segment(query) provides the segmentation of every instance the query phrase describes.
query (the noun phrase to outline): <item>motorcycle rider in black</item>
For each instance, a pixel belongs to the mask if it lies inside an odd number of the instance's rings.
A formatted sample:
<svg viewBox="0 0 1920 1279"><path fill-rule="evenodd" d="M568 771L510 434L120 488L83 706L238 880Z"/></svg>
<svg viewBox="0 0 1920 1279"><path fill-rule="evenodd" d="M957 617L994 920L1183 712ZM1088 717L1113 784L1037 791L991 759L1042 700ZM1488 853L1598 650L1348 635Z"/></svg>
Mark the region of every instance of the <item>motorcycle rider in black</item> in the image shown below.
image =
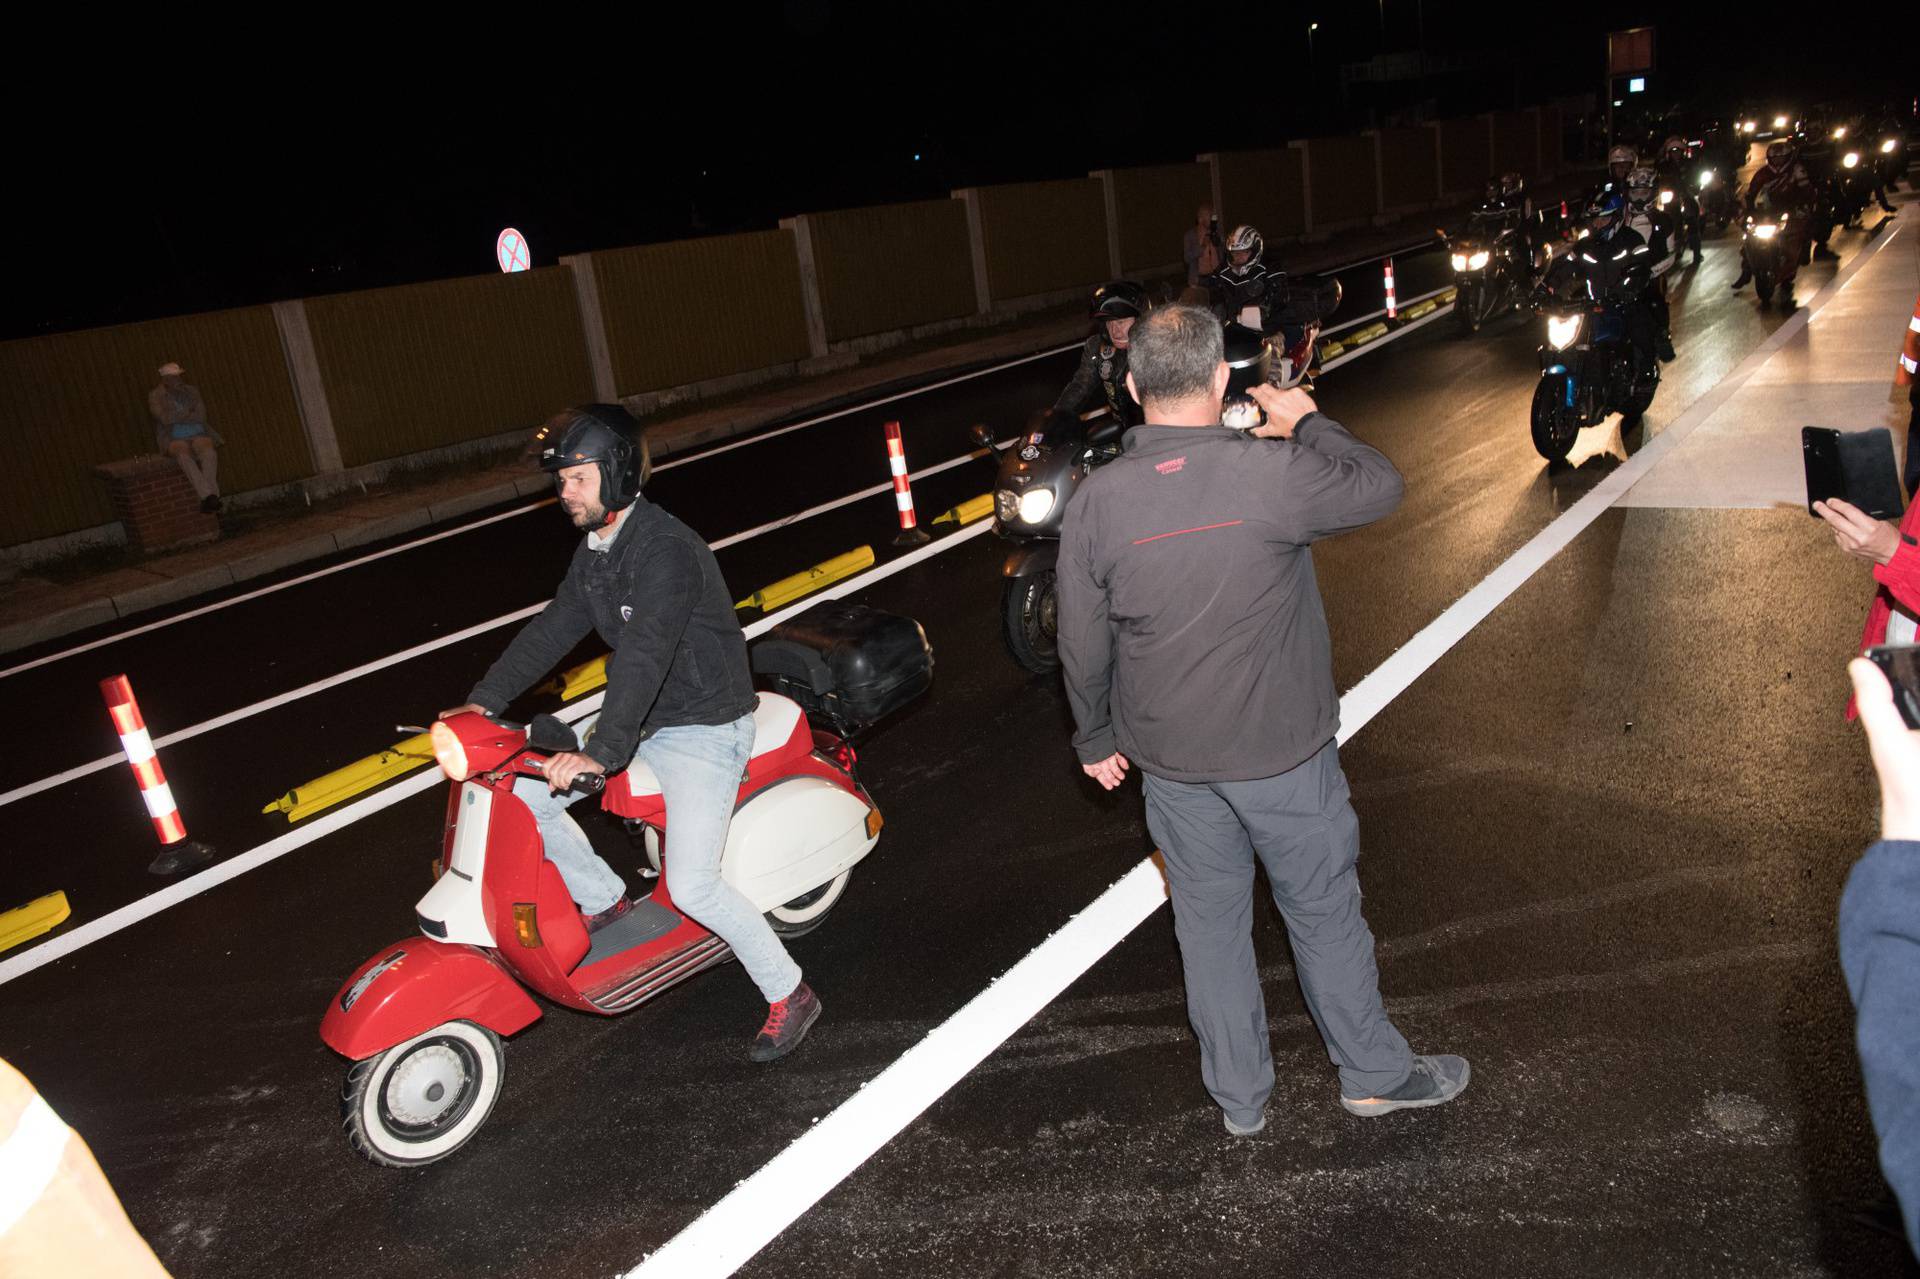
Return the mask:
<svg viewBox="0 0 1920 1279"><path fill-rule="evenodd" d="M1644 290L1634 288L1636 279L1644 279L1650 270L1651 250L1642 236L1626 225L1627 202L1622 194L1608 191L1589 205L1584 213L1589 233L1556 259L1549 272L1549 283L1565 270L1579 271L1587 282L1590 296L1607 304L1620 306L1633 352L1636 382L1644 382L1655 366L1660 340L1654 313L1643 301Z"/></svg>
<svg viewBox="0 0 1920 1279"><path fill-rule="evenodd" d="M1701 235L1702 214L1695 183L1690 181L1692 168L1687 143L1677 135L1670 135L1664 143L1656 171L1660 179L1673 191L1683 210L1691 213L1691 230L1683 247L1692 252L1692 264L1697 267L1703 262Z"/></svg>
<svg viewBox="0 0 1920 1279"><path fill-rule="evenodd" d="M1332 308L1332 303L1324 295L1329 286L1323 285L1297 290L1290 286L1286 272L1263 262L1264 241L1258 229L1244 224L1234 229L1227 242L1228 260L1225 267L1205 279L1210 308L1223 324L1239 323L1268 337L1281 336L1280 348L1289 350L1301 341L1308 326Z"/></svg>
<svg viewBox="0 0 1920 1279"><path fill-rule="evenodd" d="M1092 295L1089 312L1094 329L1082 349L1080 365L1055 402L1055 410L1077 415L1102 406L1108 409L1121 428L1130 428L1145 421L1141 408L1126 389L1128 334L1133 324L1148 308L1147 293L1140 284L1125 279L1108 282Z"/></svg>
<svg viewBox="0 0 1920 1279"><path fill-rule="evenodd" d="M1630 173L1627 184L1627 207L1624 214L1624 227L1639 235L1650 251L1649 279L1636 304L1645 308L1653 320L1657 337L1657 353L1662 362L1670 362L1677 357L1671 342L1670 315L1665 293L1665 274L1678 259L1678 250L1674 241L1677 226L1672 216L1658 206L1656 195L1659 178L1653 168L1641 167Z"/></svg>

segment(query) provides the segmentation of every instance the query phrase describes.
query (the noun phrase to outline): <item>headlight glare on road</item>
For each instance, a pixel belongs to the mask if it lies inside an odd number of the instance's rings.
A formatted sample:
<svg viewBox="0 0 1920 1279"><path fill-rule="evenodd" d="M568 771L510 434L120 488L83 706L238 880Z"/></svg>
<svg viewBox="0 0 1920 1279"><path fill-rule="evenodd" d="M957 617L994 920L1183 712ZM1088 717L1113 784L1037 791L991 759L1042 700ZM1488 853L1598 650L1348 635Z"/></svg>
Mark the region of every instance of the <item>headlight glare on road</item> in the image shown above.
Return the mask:
<svg viewBox="0 0 1920 1279"><path fill-rule="evenodd" d="M1490 252L1485 250L1473 252L1467 260L1467 269L1476 271L1485 268L1490 260Z"/></svg>
<svg viewBox="0 0 1920 1279"><path fill-rule="evenodd" d="M1583 317L1577 314L1570 315L1549 315L1547 322L1547 332L1549 344L1557 350L1564 350L1575 341L1582 327Z"/></svg>
<svg viewBox="0 0 1920 1279"><path fill-rule="evenodd" d="M1465 272L1468 268L1468 259L1466 254L1455 253L1451 255L1450 262L1453 271L1457 273Z"/></svg>
<svg viewBox="0 0 1920 1279"><path fill-rule="evenodd" d="M1018 512L1020 520L1029 524L1038 524L1044 521L1053 509L1055 498L1053 489L1043 486L1031 488L1020 495L1018 502Z"/></svg>
<svg viewBox="0 0 1920 1279"><path fill-rule="evenodd" d="M1857 167L1860 161L1860 156L1858 152L1849 151L1843 156L1842 163L1844 168L1851 169Z"/></svg>
<svg viewBox="0 0 1920 1279"><path fill-rule="evenodd" d="M1751 231L1757 240L1768 241L1775 237L1778 230L1777 225L1762 223L1754 226Z"/></svg>

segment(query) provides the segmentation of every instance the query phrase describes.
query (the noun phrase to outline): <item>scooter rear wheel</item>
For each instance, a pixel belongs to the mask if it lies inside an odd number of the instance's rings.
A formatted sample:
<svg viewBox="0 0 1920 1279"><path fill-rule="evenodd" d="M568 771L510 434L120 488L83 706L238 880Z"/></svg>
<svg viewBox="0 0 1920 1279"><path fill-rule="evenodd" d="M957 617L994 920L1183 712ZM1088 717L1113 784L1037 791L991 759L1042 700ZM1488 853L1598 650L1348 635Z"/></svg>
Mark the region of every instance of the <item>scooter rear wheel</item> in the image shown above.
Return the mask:
<svg viewBox="0 0 1920 1279"><path fill-rule="evenodd" d="M468 1021L448 1021L349 1068L342 1094L343 1127L353 1148L372 1163L393 1167L417 1166L443 1158L467 1142L490 1115L504 1080L504 1048L496 1033Z"/></svg>
<svg viewBox="0 0 1920 1279"><path fill-rule="evenodd" d="M843 894L853 871L849 868L825 884L765 913L765 918L774 932L783 937L802 936L816 929Z"/></svg>

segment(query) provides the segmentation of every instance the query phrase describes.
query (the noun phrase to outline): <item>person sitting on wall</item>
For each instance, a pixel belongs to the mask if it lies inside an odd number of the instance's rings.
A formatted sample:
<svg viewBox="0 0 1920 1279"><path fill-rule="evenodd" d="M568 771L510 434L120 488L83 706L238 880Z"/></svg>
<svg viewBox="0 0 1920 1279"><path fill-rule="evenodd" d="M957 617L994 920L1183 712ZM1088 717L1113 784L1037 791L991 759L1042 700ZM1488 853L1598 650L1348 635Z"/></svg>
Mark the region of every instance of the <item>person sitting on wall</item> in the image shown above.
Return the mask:
<svg viewBox="0 0 1920 1279"><path fill-rule="evenodd" d="M161 383L150 392L148 404L156 425L157 450L174 458L200 500L200 511L213 514L222 508L217 482L217 447L225 442L208 424L204 402L197 388L185 382L181 365L169 361L158 369Z"/></svg>

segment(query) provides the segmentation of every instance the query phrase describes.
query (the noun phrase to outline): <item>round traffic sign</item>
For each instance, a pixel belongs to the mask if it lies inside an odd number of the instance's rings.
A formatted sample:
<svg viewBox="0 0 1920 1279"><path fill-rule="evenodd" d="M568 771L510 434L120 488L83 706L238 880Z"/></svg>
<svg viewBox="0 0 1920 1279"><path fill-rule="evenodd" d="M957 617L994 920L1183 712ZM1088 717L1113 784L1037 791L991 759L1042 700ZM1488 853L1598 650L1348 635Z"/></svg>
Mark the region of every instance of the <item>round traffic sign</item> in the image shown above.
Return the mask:
<svg viewBox="0 0 1920 1279"><path fill-rule="evenodd" d="M516 228L508 227L499 233L496 243L496 257L501 271L508 273L528 270L530 266L530 251L522 234Z"/></svg>

